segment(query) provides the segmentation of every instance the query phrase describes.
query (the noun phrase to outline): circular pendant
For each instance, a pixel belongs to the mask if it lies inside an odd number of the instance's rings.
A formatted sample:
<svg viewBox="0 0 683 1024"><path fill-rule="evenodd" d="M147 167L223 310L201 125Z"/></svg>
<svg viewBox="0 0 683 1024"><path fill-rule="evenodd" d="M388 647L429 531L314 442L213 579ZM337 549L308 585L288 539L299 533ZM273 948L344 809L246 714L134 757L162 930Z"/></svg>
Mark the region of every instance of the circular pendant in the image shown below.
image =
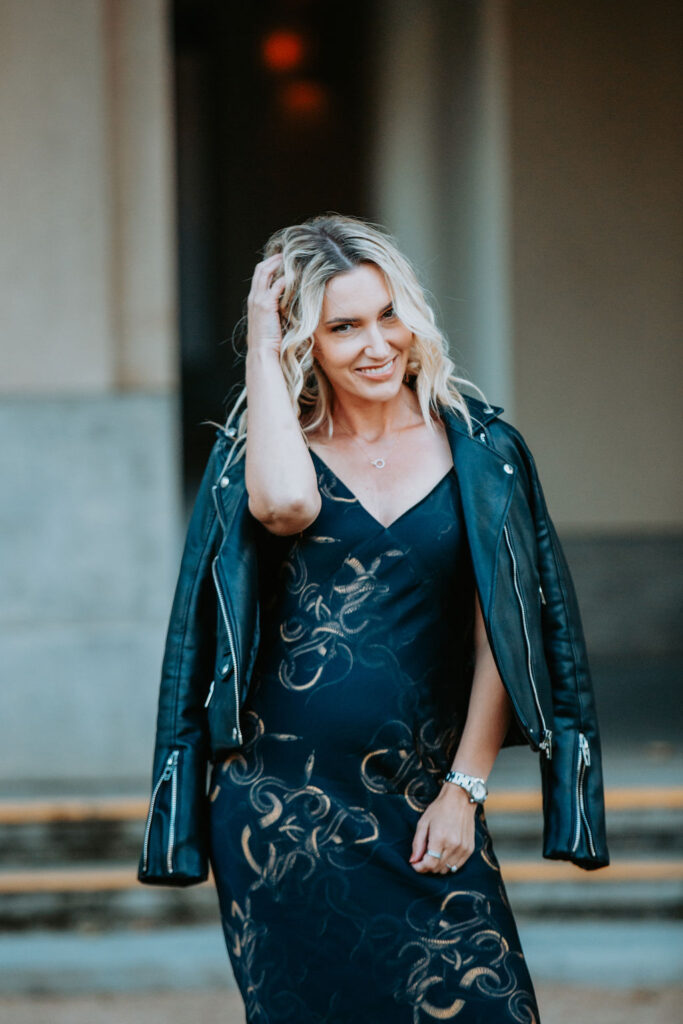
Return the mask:
<svg viewBox="0 0 683 1024"><path fill-rule="evenodd" d="M384 468L385 464L384 458L378 456L378 458L371 460L372 464L379 469Z"/></svg>

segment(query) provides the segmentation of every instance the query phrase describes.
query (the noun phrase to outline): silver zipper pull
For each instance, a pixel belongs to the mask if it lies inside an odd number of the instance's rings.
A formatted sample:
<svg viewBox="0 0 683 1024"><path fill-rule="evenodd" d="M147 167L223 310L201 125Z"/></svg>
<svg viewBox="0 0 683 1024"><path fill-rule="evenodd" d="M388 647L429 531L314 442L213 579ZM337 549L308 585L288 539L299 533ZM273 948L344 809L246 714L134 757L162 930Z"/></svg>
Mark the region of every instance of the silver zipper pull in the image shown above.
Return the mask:
<svg viewBox="0 0 683 1024"><path fill-rule="evenodd" d="M208 695L204 703L204 708L208 707L212 697L214 690L215 680L212 680L209 690Z"/></svg>
<svg viewBox="0 0 683 1024"><path fill-rule="evenodd" d="M162 779L166 781L171 778L173 772L178 760L178 752L174 751L166 760L166 765L162 774Z"/></svg>
<svg viewBox="0 0 683 1024"><path fill-rule="evenodd" d="M543 750L549 760L552 758L552 730L544 729L543 738L539 745L539 749Z"/></svg>
<svg viewBox="0 0 683 1024"><path fill-rule="evenodd" d="M586 737L583 733L579 733L579 743L585 765L589 766L591 762L591 758L589 745Z"/></svg>
<svg viewBox="0 0 683 1024"><path fill-rule="evenodd" d="M539 583L539 592L541 600L544 605L547 603L545 597L543 590L541 585Z"/></svg>

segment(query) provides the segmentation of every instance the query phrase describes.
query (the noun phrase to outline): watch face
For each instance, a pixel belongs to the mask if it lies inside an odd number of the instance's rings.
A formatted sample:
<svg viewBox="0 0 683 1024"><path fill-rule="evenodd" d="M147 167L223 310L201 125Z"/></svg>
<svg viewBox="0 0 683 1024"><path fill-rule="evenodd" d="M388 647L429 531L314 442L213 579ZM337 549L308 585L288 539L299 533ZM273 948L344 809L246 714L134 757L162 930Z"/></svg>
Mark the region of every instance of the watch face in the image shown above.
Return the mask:
<svg viewBox="0 0 683 1024"><path fill-rule="evenodd" d="M486 793L486 787L480 782L475 782L472 787L472 796L477 800L481 800L485 797Z"/></svg>

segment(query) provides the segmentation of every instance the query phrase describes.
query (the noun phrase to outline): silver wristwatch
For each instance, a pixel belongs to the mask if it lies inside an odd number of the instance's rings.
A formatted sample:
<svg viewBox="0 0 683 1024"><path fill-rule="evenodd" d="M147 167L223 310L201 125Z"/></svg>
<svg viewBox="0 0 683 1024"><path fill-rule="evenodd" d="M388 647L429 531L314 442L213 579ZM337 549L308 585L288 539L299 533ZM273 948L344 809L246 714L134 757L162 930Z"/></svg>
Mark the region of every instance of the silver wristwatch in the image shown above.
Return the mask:
<svg viewBox="0 0 683 1024"><path fill-rule="evenodd" d="M451 782L460 786L468 792L470 802L477 802L483 804L488 794L488 790L484 779L472 776L462 772L450 770L445 777L445 782Z"/></svg>

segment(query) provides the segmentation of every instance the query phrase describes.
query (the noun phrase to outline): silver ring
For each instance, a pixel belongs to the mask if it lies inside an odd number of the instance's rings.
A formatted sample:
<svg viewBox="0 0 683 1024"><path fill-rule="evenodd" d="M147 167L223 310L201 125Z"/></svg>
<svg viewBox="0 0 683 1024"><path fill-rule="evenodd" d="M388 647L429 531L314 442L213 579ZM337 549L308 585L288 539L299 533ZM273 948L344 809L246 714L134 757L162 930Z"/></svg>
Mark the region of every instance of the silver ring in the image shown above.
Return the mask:
<svg viewBox="0 0 683 1024"><path fill-rule="evenodd" d="M440 859L442 855L440 852L434 851L428 848L427 853L427 854L433 857Z"/></svg>
<svg viewBox="0 0 683 1024"><path fill-rule="evenodd" d="M453 872L458 870L458 866L456 865L448 865L450 871Z"/></svg>

